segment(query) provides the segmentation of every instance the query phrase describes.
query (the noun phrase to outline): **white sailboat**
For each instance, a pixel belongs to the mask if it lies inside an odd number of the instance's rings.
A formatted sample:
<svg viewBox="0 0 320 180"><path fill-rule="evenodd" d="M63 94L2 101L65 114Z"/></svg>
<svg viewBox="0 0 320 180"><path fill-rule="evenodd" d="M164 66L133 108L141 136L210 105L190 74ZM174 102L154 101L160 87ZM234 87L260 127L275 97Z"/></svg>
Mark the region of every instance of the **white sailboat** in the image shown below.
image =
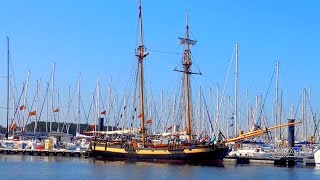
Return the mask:
<svg viewBox="0 0 320 180"><path fill-rule="evenodd" d="M320 149L315 149L314 152L314 157L315 165L318 167L320 167Z"/></svg>

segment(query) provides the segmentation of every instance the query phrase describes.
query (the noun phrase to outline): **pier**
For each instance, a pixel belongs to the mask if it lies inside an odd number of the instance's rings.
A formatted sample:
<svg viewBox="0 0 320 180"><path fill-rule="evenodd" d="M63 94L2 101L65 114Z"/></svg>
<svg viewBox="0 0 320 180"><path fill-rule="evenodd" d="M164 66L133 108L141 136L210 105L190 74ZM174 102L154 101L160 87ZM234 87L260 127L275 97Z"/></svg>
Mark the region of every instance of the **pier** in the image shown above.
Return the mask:
<svg viewBox="0 0 320 180"><path fill-rule="evenodd" d="M315 164L314 159L310 159L293 157L272 157L264 158L260 157L240 156L226 156L224 159L224 163L230 164L234 164L238 165L242 164L257 165L271 165L284 167L288 166L289 167L293 167L297 165L308 166L315 166Z"/></svg>
<svg viewBox="0 0 320 180"><path fill-rule="evenodd" d="M0 148L0 154L5 154L9 155L18 154L22 155L41 156L55 156L74 157L85 157L85 158L90 156L90 151L71 150L59 149L53 150L37 149L31 150L33 149L14 149L4 148Z"/></svg>
<svg viewBox="0 0 320 180"><path fill-rule="evenodd" d="M315 166L315 164L314 159L301 158L297 157L271 157L267 158L247 156L226 156L223 161L225 164L244 165L272 165L282 167L293 167L297 165L308 166ZM85 158L92 157L92 154L88 151L73 150L57 149L52 150L38 149L30 150L32 149L16 149L4 148L0 148L0 154L11 155L19 155L42 156L51 156L70 157L74 157Z"/></svg>

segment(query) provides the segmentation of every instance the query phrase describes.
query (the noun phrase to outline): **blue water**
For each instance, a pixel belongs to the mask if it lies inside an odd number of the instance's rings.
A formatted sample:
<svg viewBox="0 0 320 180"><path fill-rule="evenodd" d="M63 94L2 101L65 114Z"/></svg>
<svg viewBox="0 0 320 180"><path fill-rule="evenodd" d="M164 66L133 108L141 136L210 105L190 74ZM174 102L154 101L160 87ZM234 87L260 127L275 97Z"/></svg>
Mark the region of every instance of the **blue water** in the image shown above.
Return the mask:
<svg viewBox="0 0 320 180"><path fill-rule="evenodd" d="M268 166L269 165L253 166L252 165L238 166L225 164L224 167L193 166L187 165L174 165L147 163L137 163L113 162L95 161L91 159L69 157L56 157L34 156L8 155L4 155L0 154L0 179L86 179L132 179L147 180L166 179L171 180L206 179L225 179L229 180L236 179L252 180L273 179L291 179L320 179L320 169L313 167L298 167L292 168Z"/></svg>

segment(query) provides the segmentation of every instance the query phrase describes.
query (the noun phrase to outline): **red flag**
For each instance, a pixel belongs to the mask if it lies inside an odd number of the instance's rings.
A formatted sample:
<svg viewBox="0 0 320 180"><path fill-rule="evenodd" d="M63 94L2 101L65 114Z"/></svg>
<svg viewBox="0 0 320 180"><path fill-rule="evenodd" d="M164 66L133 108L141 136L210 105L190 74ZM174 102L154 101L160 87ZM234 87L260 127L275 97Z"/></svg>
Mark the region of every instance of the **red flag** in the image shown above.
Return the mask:
<svg viewBox="0 0 320 180"><path fill-rule="evenodd" d="M105 115L106 114L106 110L105 110L100 113Z"/></svg>
<svg viewBox="0 0 320 180"><path fill-rule="evenodd" d="M19 109L22 110L26 109L26 107L27 106L23 105L22 106L21 105Z"/></svg>
<svg viewBox="0 0 320 180"><path fill-rule="evenodd" d="M16 128L17 127L17 123L15 122L10 126L10 130L12 130Z"/></svg>
<svg viewBox="0 0 320 180"><path fill-rule="evenodd" d="M31 111L30 113L29 111L29 116L33 116L36 115L36 111Z"/></svg>
<svg viewBox="0 0 320 180"><path fill-rule="evenodd" d="M152 119L150 119L145 122L148 124L152 124Z"/></svg>
<svg viewBox="0 0 320 180"><path fill-rule="evenodd" d="M60 110L61 109L58 108L54 109L53 113L54 112L59 112Z"/></svg>
<svg viewBox="0 0 320 180"><path fill-rule="evenodd" d="M89 129L92 131L95 131L96 129L96 125L92 124L94 125L89 125Z"/></svg>
<svg viewBox="0 0 320 180"><path fill-rule="evenodd" d="M142 114L140 114L139 113L138 118L142 118Z"/></svg>

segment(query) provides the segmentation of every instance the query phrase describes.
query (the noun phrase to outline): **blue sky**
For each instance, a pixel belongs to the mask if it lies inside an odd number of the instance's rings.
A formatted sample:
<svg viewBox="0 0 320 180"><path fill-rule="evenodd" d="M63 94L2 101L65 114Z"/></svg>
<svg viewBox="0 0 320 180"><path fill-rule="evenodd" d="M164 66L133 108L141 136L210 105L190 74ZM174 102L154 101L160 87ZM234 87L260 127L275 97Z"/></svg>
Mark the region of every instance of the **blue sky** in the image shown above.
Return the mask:
<svg viewBox="0 0 320 180"><path fill-rule="evenodd" d="M318 77L320 77L320 55L319 51L320 33L320 13L319 8L320 2L312 0L302 1L251 1L175 0L147 1L142 1L145 46L149 49L150 53L146 61L147 84L156 94L162 90L169 95L173 93L179 85L178 80L179 74L172 70L180 64L182 47L178 45L178 37L184 36L185 28L185 15L188 10L191 37L198 41L197 46L192 48L193 61L204 75L195 77L195 81L206 89L215 87L217 82L223 87L235 43L239 43L239 81L240 94L245 100L245 91L248 90L251 101L254 102L254 96L266 94L276 61L280 61L280 68L279 87L283 92L284 110L289 111L291 104L297 105L303 88L311 89L311 96L314 110L319 110L320 88ZM100 76L101 86L105 89L112 76L114 89L120 92L124 90L130 77L131 68L136 62L134 51L138 44L138 9L136 0L98 1L42 1L38 0L22 1L13 0L9 1L0 0L0 75L6 76L6 36L10 38L11 59L16 81L20 91L28 70L30 70L30 92L34 91L37 79L41 79L44 92L45 84L49 80L52 62L56 62L56 85L63 97L67 97L68 87L75 88L78 74L81 73L82 85L82 95L90 99L95 87L97 76ZM0 101L2 108L5 104L6 90L5 80L3 76L0 80L1 92ZM228 86L228 92L232 96L233 84L233 73ZM268 96L270 102L274 97L274 81ZM4 109L0 109L1 119L4 119Z"/></svg>

